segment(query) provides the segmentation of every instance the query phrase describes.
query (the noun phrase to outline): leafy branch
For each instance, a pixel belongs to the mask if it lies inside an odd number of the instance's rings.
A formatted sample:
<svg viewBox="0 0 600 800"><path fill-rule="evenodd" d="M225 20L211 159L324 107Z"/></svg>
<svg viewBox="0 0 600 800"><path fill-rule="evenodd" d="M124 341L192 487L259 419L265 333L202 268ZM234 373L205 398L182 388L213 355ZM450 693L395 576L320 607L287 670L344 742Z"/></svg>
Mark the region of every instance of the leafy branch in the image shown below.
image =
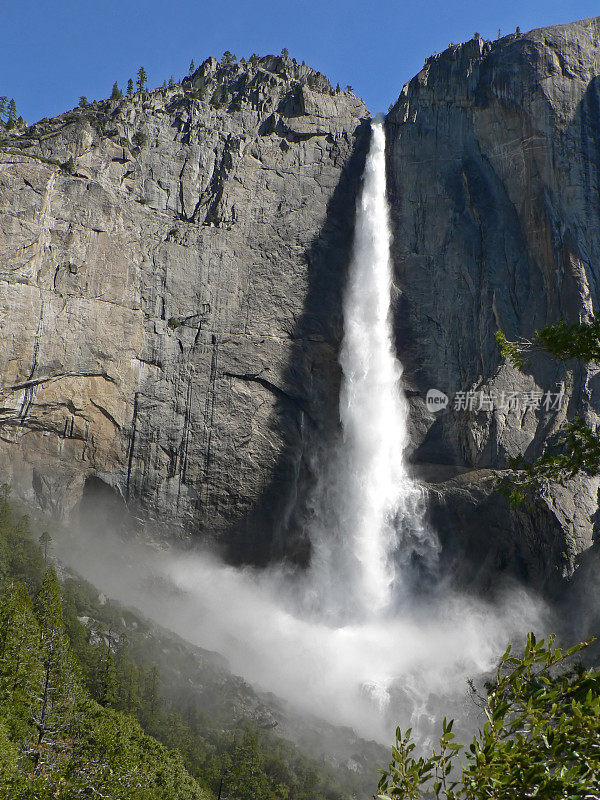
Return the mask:
<svg viewBox="0 0 600 800"><path fill-rule="evenodd" d="M421 796L447 800L510 800L535 797L539 800L555 800L559 798L582 798L597 790L600 780L600 672L586 671L580 666L569 667L574 656L587 648L595 640L591 639L566 650L556 647L553 638L538 641L529 633L522 656L514 656L510 645L499 662L493 682L486 684L486 696L480 696L487 720L468 746L454 742L453 723L444 719L438 749L434 748L431 756L415 758L410 728L404 735L398 728L389 767L382 775L378 789L380 800L415 800Z"/></svg>
<svg viewBox="0 0 600 800"><path fill-rule="evenodd" d="M496 340L502 355L514 364L520 370L525 369L531 356L537 352L547 352L558 360L564 361L572 359L579 359L585 361L600 361L600 320L592 316L588 322L579 324L568 324L563 319L554 324L535 331L533 339L522 339L511 342L501 330L496 333Z"/></svg>
<svg viewBox="0 0 600 800"><path fill-rule="evenodd" d="M588 426L580 416L563 425L554 438L552 445L534 462L528 462L520 455L510 460L509 465L517 474L502 480L498 488L507 498L511 507L521 506L531 495L544 489L552 482L563 484L581 472L591 478L600 475L600 434L595 427ZM501 330L496 333L496 340L503 356L521 370L526 369L530 358L535 352L546 352L561 361L576 359L588 362L600 362L600 319L590 316L588 322L577 324L569 324L562 320L536 331L532 339L509 340Z"/></svg>
<svg viewBox="0 0 600 800"><path fill-rule="evenodd" d="M507 498L511 507L517 507L523 504L533 491L540 491L547 488L551 482L562 484L581 472L591 478L600 475L600 434L596 428L590 428L580 416L572 421L565 423L556 436L552 449L545 452L535 462L529 463L520 455L510 459L509 466L518 473L502 480L499 485L499 489Z"/></svg>

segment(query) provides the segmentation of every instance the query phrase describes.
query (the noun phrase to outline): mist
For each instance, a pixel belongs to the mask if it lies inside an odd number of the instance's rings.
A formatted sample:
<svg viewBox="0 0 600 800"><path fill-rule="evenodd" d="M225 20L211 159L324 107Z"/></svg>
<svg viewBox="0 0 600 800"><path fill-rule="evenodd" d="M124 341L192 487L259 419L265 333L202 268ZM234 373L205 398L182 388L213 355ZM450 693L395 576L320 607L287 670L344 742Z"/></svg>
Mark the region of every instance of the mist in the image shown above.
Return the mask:
<svg viewBox="0 0 600 800"><path fill-rule="evenodd" d="M389 744L396 726L413 726L418 736L427 739L438 718L465 698L467 678L477 679L491 669L511 637L521 639L527 629L544 630L549 622L544 604L515 586L493 604L448 591L441 597L422 599L378 619L337 626L306 615L301 600L308 577L277 568L262 571L230 567L209 553L193 553L155 547L108 532L101 533L77 527L68 538L56 538L57 556L111 597L135 608L194 644L226 656L232 670L257 687L274 693L298 708L333 723L351 726L360 736Z"/></svg>

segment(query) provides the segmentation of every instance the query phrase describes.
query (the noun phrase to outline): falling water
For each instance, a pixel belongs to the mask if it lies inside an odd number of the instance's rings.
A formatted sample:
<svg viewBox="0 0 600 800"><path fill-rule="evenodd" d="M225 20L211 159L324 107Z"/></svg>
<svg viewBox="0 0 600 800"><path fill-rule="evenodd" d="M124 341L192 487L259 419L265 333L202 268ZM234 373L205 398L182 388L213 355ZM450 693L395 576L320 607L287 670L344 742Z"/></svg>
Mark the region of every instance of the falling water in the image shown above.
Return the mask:
<svg viewBox="0 0 600 800"><path fill-rule="evenodd" d="M327 473L328 489L321 493L319 523L313 529L314 558L313 573L325 605L333 603L335 612L345 611L358 616L377 616L389 607L400 578L399 567L409 551L427 548L435 552L436 544L424 526L420 489L410 477L405 460L407 440L407 404L400 387L401 367L395 355L391 318L392 273L390 259L391 238L386 193L385 134L382 122L376 120L372 126L370 150L366 161L362 191L357 206L354 246L344 301L344 336L340 356L343 375L340 397L342 439L331 468Z"/></svg>
<svg viewBox="0 0 600 800"><path fill-rule="evenodd" d="M375 122L357 210L354 249L344 301L344 337L340 357L343 375L340 399L341 434L339 443L320 459L308 526L314 552L308 577L275 567L263 572L235 569L204 553L169 553L103 532L77 530L74 539L62 546L65 560L116 598L139 607L192 642L225 655L235 672L304 709L335 723L354 726L362 735L388 743L397 724L410 725L419 736L428 736L441 698L462 698L466 677L486 673L507 641L517 631L539 628L543 610L521 591L510 594L497 607L451 593L405 602L414 553L426 560L437 556L437 543L424 522L422 493L409 474L404 455L407 442L407 405L400 388L401 368L396 358L392 335L390 239L385 180L385 139L382 124Z"/></svg>

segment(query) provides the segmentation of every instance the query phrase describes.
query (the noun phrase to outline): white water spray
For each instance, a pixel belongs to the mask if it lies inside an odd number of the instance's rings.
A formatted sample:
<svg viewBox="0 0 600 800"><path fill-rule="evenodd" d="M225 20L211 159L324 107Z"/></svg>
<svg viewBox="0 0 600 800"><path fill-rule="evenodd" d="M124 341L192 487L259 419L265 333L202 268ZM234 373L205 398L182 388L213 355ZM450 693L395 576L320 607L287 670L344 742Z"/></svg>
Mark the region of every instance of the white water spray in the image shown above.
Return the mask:
<svg viewBox="0 0 600 800"><path fill-rule="evenodd" d="M312 537L314 546L313 571L322 608L334 602L334 612L363 616L379 615L390 605L397 576L398 555L420 547L428 538L430 547L435 551L435 538L427 534L424 524L420 489L409 476L405 461L407 438L407 404L400 388L401 367L395 355L391 318L392 273L390 258L391 238L386 194L385 133L381 121L372 124L371 144L365 167L363 188L358 202L353 253L344 301L344 336L340 357L343 375L340 397L340 416L343 434L342 443L334 459L335 465L327 474L328 489L323 492Z"/></svg>

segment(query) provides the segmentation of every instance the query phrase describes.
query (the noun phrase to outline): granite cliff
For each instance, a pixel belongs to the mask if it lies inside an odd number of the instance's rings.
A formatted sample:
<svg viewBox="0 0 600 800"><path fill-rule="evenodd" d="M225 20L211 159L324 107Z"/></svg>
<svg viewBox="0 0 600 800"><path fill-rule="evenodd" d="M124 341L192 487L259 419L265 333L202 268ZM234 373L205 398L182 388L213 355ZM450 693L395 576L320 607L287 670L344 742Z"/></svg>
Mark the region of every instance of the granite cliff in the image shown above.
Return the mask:
<svg viewBox="0 0 600 800"><path fill-rule="evenodd" d="M336 389L336 349L340 325L339 295L351 240L355 190L368 137L367 108L353 94L333 90L323 75L286 57L253 58L248 62L221 64L211 58L180 85L75 110L5 137L0 155L0 355L1 373L0 468L27 501L66 516L89 492L123 500L134 514L175 531L195 532L226 541L236 559L266 560L272 548L272 535L291 501L305 426L329 423Z"/></svg>
<svg viewBox="0 0 600 800"><path fill-rule="evenodd" d="M355 200L367 141L369 111L353 94L334 90L321 74L286 57L267 57L228 65L210 59L180 85L72 111L4 137L0 154L0 362L1 368L0 467L28 501L65 516L93 492L110 492L119 514L125 502L133 515L174 531L197 533L226 543L235 559L263 562L283 551L302 561L307 549L294 530L295 510L310 476L310 448L336 426L341 297L351 242ZM511 511L493 489L497 474L518 451L534 457L567 415L596 421L600 409L595 369L536 358L524 376L502 361L493 337L499 327L514 339L561 317L577 322L597 308L600 246L600 22L599 18L488 41L477 38L427 59L424 68L403 90L387 117L388 169L397 284L396 333L412 410L413 463L428 485L430 516L447 549L447 563L460 581L488 585L495 574L507 572L543 588L572 573L580 554L593 544L598 482L578 480L550 492L534 509ZM566 398L559 408L530 407L453 409L456 393L555 392L563 385ZM445 412L430 414L423 399L430 387L445 391L452 401Z"/></svg>
<svg viewBox="0 0 600 800"><path fill-rule="evenodd" d="M395 268L402 294L396 315L398 343L412 397L415 451L413 457L430 485L431 518L449 544L472 553L472 560L458 559L453 568L470 580L509 568L526 581L546 586L558 575L570 575L579 554L592 545L598 481L576 480L547 494L534 509L511 512L494 490L494 470L506 468L508 458L522 452L534 458L565 419L580 415L590 424L597 423L600 404L597 369L536 356L524 375L502 361L493 335L500 328L509 338L530 337L536 329L561 319L583 322L588 314L599 311L600 239L598 192L600 184L600 19L594 19L513 35L492 43L479 38L428 58L422 71L405 86L387 119ZM423 400L428 389L440 389L451 398L447 410L428 414ZM507 403L510 392L517 392L517 403ZM543 401L548 391L553 395L547 408ZM563 387L564 402L554 402Z"/></svg>

